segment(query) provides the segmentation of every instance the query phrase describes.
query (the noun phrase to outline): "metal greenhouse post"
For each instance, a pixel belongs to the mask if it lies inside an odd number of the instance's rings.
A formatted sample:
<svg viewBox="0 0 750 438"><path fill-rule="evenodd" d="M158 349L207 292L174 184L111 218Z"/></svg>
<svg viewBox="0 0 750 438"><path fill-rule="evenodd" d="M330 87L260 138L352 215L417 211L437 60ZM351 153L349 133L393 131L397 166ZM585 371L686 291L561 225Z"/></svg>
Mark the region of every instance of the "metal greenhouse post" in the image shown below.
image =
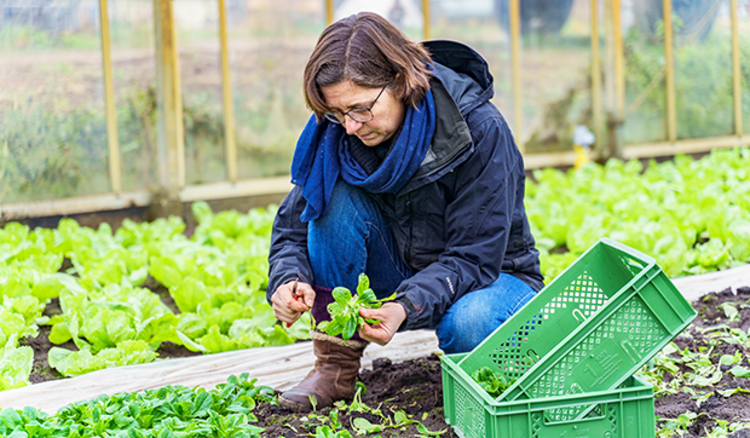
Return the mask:
<svg viewBox="0 0 750 438"><path fill-rule="evenodd" d="M153 0L156 39L158 109L157 132L159 179L162 191L153 199L151 216L162 216L172 214L181 215L181 205L179 201L179 191L185 186L185 172L184 137L180 73L177 45L172 6L172 0Z"/></svg>

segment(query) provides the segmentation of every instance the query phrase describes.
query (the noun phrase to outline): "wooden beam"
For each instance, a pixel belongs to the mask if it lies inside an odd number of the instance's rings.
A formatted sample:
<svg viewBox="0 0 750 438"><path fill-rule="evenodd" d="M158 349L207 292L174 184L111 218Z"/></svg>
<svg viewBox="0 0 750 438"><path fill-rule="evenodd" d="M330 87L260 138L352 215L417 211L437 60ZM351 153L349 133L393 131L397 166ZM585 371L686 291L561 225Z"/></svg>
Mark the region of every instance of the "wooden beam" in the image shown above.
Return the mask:
<svg viewBox="0 0 750 438"><path fill-rule="evenodd" d="M159 177L162 189L169 200L176 200L180 189L185 185L185 161L183 120L180 71L175 27L171 0L154 0L154 15L156 35L158 110L157 122L159 158Z"/></svg>
<svg viewBox="0 0 750 438"><path fill-rule="evenodd" d="M235 119L232 95L232 85L231 81L227 31L226 8L226 4L225 0L218 0L219 14L219 26L222 84L225 148L225 163L228 179L232 184L238 181L238 154L235 133Z"/></svg>
<svg viewBox="0 0 750 438"><path fill-rule="evenodd" d="M673 142L657 142L626 145L623 151L623 159L666 157L681 154L693 154L709 152L714 149L724 149L750 145L750 134L741 137L729 136L699 139L690 139ZM573 151L562 152L529 154L523 157L526 170L550 167L568 167L574 165L576 156ZM602 158L602 151L593 151L591 158L595 160Z"/></svg>
<svg viewBox="0 0 750 438"><path fill-rule="evenodd" d="M659 142L636 144L626 146L624 152L624 159L640 158L663 157L672 156L680 154L692 154L708 152L714 149L720 149L731 148L750 145L750 135L746 135L741 137L733 136L728 136L708 138L680 140L675 142Z"/></svg>
<svg viewBox="0 0 750 438"><path fill-rule="evenodd" d="M326 25L331 25L334 21L334 5L333 0L326 0L325 3L326 9L325 7L326 17Z"/></svg>
<svg viewBox="0 0 750 438"><path fill-rule="evenodd" d="M741 78L741 60L739 31L738 0L731 0L731 18L732 40L733 89L734 97L734 122L735 134L739 136L743 135L742 99Z"/></svg>
<svg viewBox="0 0 750 438"><path fill-rule="evenodd" d="M290 181L292 176L284 176L279 177L240 181L236 183L224 182L220 182L200 185L186 186L180 193L180 202L192 202L198 200L212 200L242 197L267 195L282 194L288 193L293 186Z"/></svg>
<svg viewBox="0 0 750 438"><path fill-rule="evenodd" d="M598 0L591 0L590 4L591 16L591 37L590 41L591 47L591 68L590 72L591 76L591 100L593 119L593 125L592 129L595 135L595 148L601 149L604 139L604 134L603 130L604 126L603 117L602 93L600 37L598 14Z"/></svg>
<svg viewBox="0 0 750 438"><path fill-rule="evenodd" d="M63 216L103 211L124 209L134 207L145 207L150 205L152 195L146 191L115 194L107 194L51 200L9 204L0 204L0 221L4 222L39 217Z"/></svg>
<svg viewBox="0 0 750 438"><path fill-rule="evenodd" d="M118 196L122 191L121 159L119 143L115 99L114 93L113 78L111 56L111 47L110 30L107 5L107 0L99 0L100 23L102 47L103 80L105 100L105 110L107 133L109 178L110 190Z"/></svg>
<svg viewBox="0 0 750 438"><path fill-rule="evenodd" d="M525 153L525 142L523 138L523 116L522 95L521 64L520 60L522 47L521 42L520 5L520 0L509 0L508 4L510 21L511 57L513 92L514 119L514 130L513 135L521 153Z"/></svg>
<svg viewBox="0 0 750 438"><path fill-rule="evenodd" d="M625 107L625 72L624 43L622 35L622 29L621 6L620 0L612 0L612 26L614 49L614 78L616 105L616 116L620 121L624 121Z"/></svg>
<svg viewBox="0 0 750 438"><path fill-rule="evenodd" d="M665 57L666 83L665 82L666 92L666 116L667 138L671 143L677 140L676 130L676 109L674 55L674 51L672 17L672 0L663 0L664 45Z"/></svg>

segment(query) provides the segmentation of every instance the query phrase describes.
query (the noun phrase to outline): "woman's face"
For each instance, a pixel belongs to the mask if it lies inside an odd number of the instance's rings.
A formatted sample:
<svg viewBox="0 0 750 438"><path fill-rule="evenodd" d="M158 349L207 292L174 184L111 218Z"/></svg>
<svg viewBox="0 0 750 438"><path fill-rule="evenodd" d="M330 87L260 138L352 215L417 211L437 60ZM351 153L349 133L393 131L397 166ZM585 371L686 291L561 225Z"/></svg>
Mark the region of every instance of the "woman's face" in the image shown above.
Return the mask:
<svg viewBox="0 0 750 438"><path fill-rule="evenodd" d="M393 96L388 89L376 88L365 88L357 85L348 79L337 84L320 88L327 105L333 110L342 113L352 110L370 107L373 119L368 122L363 123L355 121L348 115L344 117L342 123L348 135L355 135L367 146L373 147L392 137L399 129L404 121L405 113L404 104ZM378 97L382 89L383 93Z"/></svg>

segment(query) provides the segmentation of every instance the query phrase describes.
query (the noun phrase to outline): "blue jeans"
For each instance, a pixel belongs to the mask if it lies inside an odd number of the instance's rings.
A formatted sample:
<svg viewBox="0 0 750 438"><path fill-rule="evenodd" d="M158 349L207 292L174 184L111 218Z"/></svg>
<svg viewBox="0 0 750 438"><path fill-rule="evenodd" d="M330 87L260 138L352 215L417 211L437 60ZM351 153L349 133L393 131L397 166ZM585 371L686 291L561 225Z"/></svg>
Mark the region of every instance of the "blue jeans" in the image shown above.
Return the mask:
<svg viewBox="0 0 750 438"><path fill-rule="evenodd" d="M393 293L402 281L416 274L399 256L395 241L388 224L374 200L364 191L339 180L334 189L326 211L322 217L309 223L308 234L308 248L315 284L329 288L344 286L352 291L356 290L359 274L363 272L367 274L375 294L381 299ZM441 350L448 354L470 351L534 296L535 291L519 279L502 272L498 279L489 286L466 294L448 308L435 329Z"/></svg>

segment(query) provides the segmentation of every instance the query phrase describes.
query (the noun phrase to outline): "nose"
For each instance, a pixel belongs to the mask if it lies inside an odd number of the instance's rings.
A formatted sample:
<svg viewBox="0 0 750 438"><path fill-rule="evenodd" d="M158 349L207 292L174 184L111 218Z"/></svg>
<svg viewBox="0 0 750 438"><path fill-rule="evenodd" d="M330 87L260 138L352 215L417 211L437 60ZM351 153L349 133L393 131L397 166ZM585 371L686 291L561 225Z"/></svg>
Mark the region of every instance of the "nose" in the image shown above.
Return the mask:
<svg viewBox="0 0 750 438"><path fill-rule="evenodd" d="M347 135L352 135L362 127L363 123L355 121L350 117L348 115L343 118L345 119L344 124L346 131Z"/></svg>

